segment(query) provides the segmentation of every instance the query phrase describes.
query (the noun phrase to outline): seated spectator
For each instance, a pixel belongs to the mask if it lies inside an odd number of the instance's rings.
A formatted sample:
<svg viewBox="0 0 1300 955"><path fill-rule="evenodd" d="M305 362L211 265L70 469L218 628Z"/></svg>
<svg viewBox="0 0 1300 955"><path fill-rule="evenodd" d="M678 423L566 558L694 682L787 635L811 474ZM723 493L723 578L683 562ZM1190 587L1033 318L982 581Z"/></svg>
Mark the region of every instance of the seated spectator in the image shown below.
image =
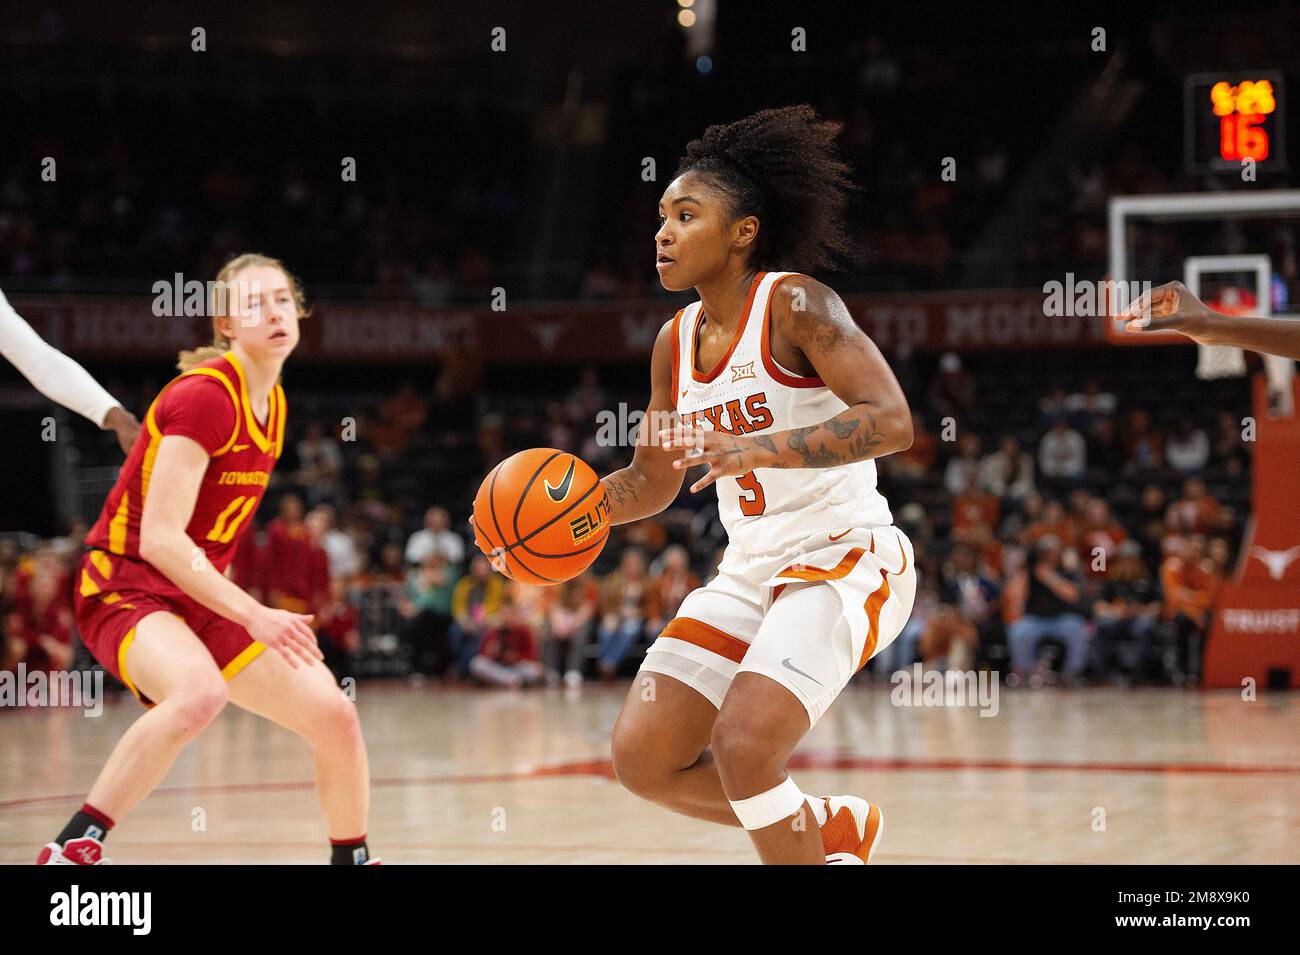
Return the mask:
<svg viewBox="0 0 1300 955"><path fill-rule="evenodd" d="M1008 514L997 529L998 536L1007 541L1023 544L1028 542L1028 529L1042 521L1044 502L1042 495L1035 491L1026 496L1020 503L1019 510Z"/></svg>
<svg viewBox="0 0 1300 955"><path fill-rule="evenodd" d="M402 547L393 541L385 544L380 548L380 559L378 565L373 568L370 577L370 587L386 587L398 600L406 584L408 569L404 561Z"/></svg>
<svg viewBox="0 0 1300 955"><path fill-rule="evenodd" d="M469 660L476 654L483 635L496 621L506 593L505 579L493 571L487 557L477 552L471 559L469 570L457 583L453 591L452 606L453 621L448 629L449 651L454 674L463 675L467 672Z"/></svg>
<svg viewBox="0 0 1300 955"><path fill-rule="evenodd" d="M1058 500L1049 500L1043 505L1042 516L1026 528L1026 544L1037 544L1043 537L1051 536L1057 539L1063 548L1072 548L1076 545L1078 530L1074 520L1067 514L1063 505Z"/></svg>
<svg viewBox="0 0 1300 955"><path fill-rule="evenodd" d="M1127 474L1132 475L1140 475L1159 470L1164 463L1163 436L1152 425L1149 413L1143 409L1133 409L1128 416L1124 436L1122 441L1125 451Z"/></svg>
<svg viewBox="0 0 1300 955"><path fill-rule="evenodd" d="M1039 539L1031 566L1025 571L1026 583L1024 614L1009 627L1008 636L1014 673L1023 679L1031 674L1041 680L1046 673L1038 658L1041 640L1049 638L1065 643L1063 674L1067 682L1074 682L1081 676L1087 663L1089 634L1086 619L1080 608L1083 593L1078 575L1064 567L1061 542L1051 534Z"/></svg>
<svg viewBox="0 0 1300 955"><path fill-rule="evenodd" d="M419 567L409 572L399 611L403 619L403 637L406 643L413 648L413 661L416 672L429 675L445 675L452 663L448 630L452 622L453 593L455 588L453 571L443 555L435 552L425 557Z"/></svg>
<svg viewBox="0 0 1300 955"><path fill-rule="evenodd" d="M1089 471L1099 481L1112 480L1114 476L1124 473L1127 461L1115 419L1111 418L1104 418L1094 423L1086 439L1087 447L1086 451Z"/></svg>
<svg viewBox="0 0 1300 955"><path fill-rule="evenodd" d="M567 394L566 401L574 410L575 420L581 427L590 427L600 412L610 407L609 394L601 383L598 368L589 365L582 368L578 384Z"/></svg>
<svg viewBox="0 0 1300 955"><path fill-rule="evenodd" d="M511 579L507 585L507 599L514 607L521 623L533 630L535 634L540 634L544 625L546 613L556 594L555 588Z"/></svg>
<svg viewBox="0 0 1300 955"><path fill-rule="evenodd" d="M405 547L405 559L408 564L415 565L422 564L426 558L436 553L441 554L445 562L454 570L458 569L464 559L465 547L463 539L450 528L450 516L444 507L434 506L427 509L424 515L424 527L410 536Z"/></svg>
<svg viewBox="0 0 1300 955"><path fill-rule="evenodd" d="M1021 448L1019 441L1014 436L1004 435L1000 441L998 449L985 456L980 463L979 484L984 490L998 498L1007 498L1018 502L1034 491L1034 465L1032 456Z"/></svg>
<svg viewBox="0 0 1300 955"><path fill-rule="evenodd" d="M266 592L266 535L264 530L255 527L242 536L237 544L227 571L230 578L242 589L260 603L268 603Z"/></svg>
<svg viewBox="0 0 1300 955"><path fill-rule="evenodd" d="M351 664L362 647L359 625L359 612L348 599L346 583L341 577L331 580L328 599L318 607L313 625L317 630L325 664L338 680L351 674Z"/></svg>
<svg viewBox="0 0 1300 955"><path fill-rule="evenodd" d="M942 594L946 604L955 609L962 619L970 624L979 645L986 647L999 640L1002 627L999 612L1000 588L995 580L981 569L976 551L970 546L955 546L949 561L943 568ZM952 664L957 669L967 669L971 660L961 657L962 665ZM972 642L970 649L974 650L977 644Z"/></svg>
<svg viewBox="0 0 1300 955"><path fill-rule="evenodd" d="M1049 429L1060 420L1068 420L1066 405L1067 394L1063 386L1056 385L1039 402L1040 424L1043 429Z"/></svg>
<svg viewBox="0 0 1300 955"><path fill-rule="evenodd" d="M1102 391L1097 380L1090 377L1085 381L1082 391L1067 395L1063 402L1063 409L1075 427L1089 434L1099 422L1110 419L1116 410L1117 402L1116 396L1112 393Z"/></svg>
<svg viewBox="0 0 1300 955"><path fill-rule="evenodd" d="M601 588L601 619L598 631L599 656L598 667L602 679L611 680L634 644L643 637L652 614L654 594L647 577L645 557L639 549L628 547L621 555L618 569L607 576Z"/></svg>
<svg viewBox="0 0 1300 955"><path fill-rule="evenodd" d="M502 604L498 622L485 630L478 651L469 661L468 670L471 676L487 685L514 688L535 685L543 681L544 672L538 657L535 633L523 622L518 609L507 599Z"/></svg>
<svg viewBox="0 0 1300 955"><path fill-rule="evenodd" d="M1090 497L1084 506L1084 517L1078 532L1077 545L1083 553L1085 572L1092 576L1102 576L1108 574L1108 565L1128 536L1123 527L1112 518L1108 503L1100 498Z"/></svg>
<svg viewBox="0 0 1300 955"><path fill-rule="evenodd" d="M1171 469L1181 474L1200 474L1208 463L1210 455L1210 444L1208 436L1201 428L1195 426L1191 418L1186 415L1180 415L1174 428L1165 442L1165 454L1166 462Z"/></svg>
<svg viewBox="0 0 1300 955"><path fill-rule="evenodd" d="M407 450L411 436L423 427L428 415L428 400L416 390L412 382L408 381L402 383L398 391L380 405L379 413L370 423L366 433L372 448L383 458L396 457Z"/></svg>
<svg viewBox="0 0 1300 955"><path fill-rule="evenodd" d="M971 668L978 640L976 627L967 620L950 605L945 603L939 605L928 619L920 639L920 649L924 666L928 669L955 670L966 670Z"/></svg>
<svg viewBox="0 0 1300 955"><path fill-rule="evenodd" d="M39 670L49 672L66 670L71 665L73 620L70 577L53 551L47 547L41 547L33 555L27 566L20 568L15 576L13 611L8 616L5 655L15 665L22 663L30 671Z"/></svg>
<svg viewBox="0 0 1300 955"><path fill-rule="evenodd" d="M1194 533L1203 534L1211 532L1220 526L1220 513L1222 508L1219 502L1208 494L1205 482L1198 478L1187 478L1183 484L1183 497L1169 505L1166 515L1166 523L1169 529L1177 533Z"/></svg>
<svg viewBox="0 0 1300 955"><path fill-rule="evenodd" d="M1210 609L1220 584L1212 564L1205 554L1205 538L1198 533L1183 537L1172 535L1167 539L1167 555L1160 569L1160 585L1163 598L1162 619L1167 623L1172 643L1168 649L1166 666L1174 683L1178 685L1199 679L1203 641L1210 622Z"/></svg>
<svg viewBox="0 0 1300 955"><path fill-rule="evenodd" d="M937 375L933 379L929 395L931 406L940 417L958 417L974 404L977 384L973 375L967 370L963 368L960 356L954 352L948 352L941 356Z"/></svg>
<svg viewBox="0 0 1300 955"><path fill-rule="evenodd" d="M544 626L542 630L542 656L549 682L558 682L562 671L564 684L573 688L583 683L583 657L590 638L599 602L599 591L593 578L587 573L558 585L556 595L546 610Z"/></svg>
<svg viewBox="0 0 1300 955"><path fill-rule="evenodd" d="M957 497L966 493L968 489L977 487L980 471L980 441L977 435L965 433L959 438L957 453L946 465L944 475L944 486L951 495Z"/></svg>
<svg viewBox="0 0 1300 955"><path fill-rule="evenodd" d="M324 423L318 420L313 420L308 423L305 436L296 447L299 468L293 475L294 482L304 489L309 506L336 502L340 496L343 458L337 441L327 433Z"/></svg>
<svg viewBox="0 0 1300 955"><path fill-rule="evenodd" d="M1243 440L1244 427L1238 416L1229 411L1219 411L1216 417L1216 427L1212 442L1212 458L1228 466L1233 470L1244 470L1249 463L1248 443Z"/></svg>
<svg viewBox="0 0 1300 955"><path fill-rule="evenodd" d="M327 555L330 577L336 579L350 580L360 569L360 560L355 542L352 535L335 525L335 511L332 506L323 504L313 509L305 519L310 531Z"/></svg>
<svg viewBox="0 0 1300 955"><path fill-rule="evenodd" d="M328 592L328 557L318 543L312 539L312 533L305 521L301 499L292 494L286 494L280 502L279 516L267 525L264 559L264 579L270 606L300 614L312 613L314 603Z"/></svg>
<svg viewBox="0 0 1300 955"><path fill-rule="evenodd" d="M651 580L652 600L652 617L660 623L650 628L656 634L677 612L686 596L700 585L699 577L690 570L689 555L685 547L678 545L671 545L665 549L659 560L663 566Z"/></svg>
<svg viewBox="0 0 1300 955"><path fill-rule="evenodd" d="M665 525L665 515L661 514L639 520L623 527L623 540L626 545L640 549L644 552L653 553L663 549L667 542L667 531Z"/></svg>
<svg viewBox="0 0 1300 955"><path fill-rule="evenodd" d="M1039 469L1044 478L1059 485L1077 483L1085 478L1086 466L1086 445L1081 435L1067 424L1063 418L1058 418L1040 441L1038 452Z"/></svg>
<svg viewBox="0 0 1300 955"><path fill-rule="evenodd" d="M1101 598L1094 603L1092 613L1096 628L1094 659L1099 673L1114 683L1140 679L1150 652L1151 636L1161 612L1161 601L1158 589L1141 557L1141 547L1137 542L1126 540L1118 546L1116 556L1105 578ZM1121 661L1119 652L1122 647L1127 651Z"/></svg>
<svg viewBox="0 0 1300 955"><path fill-rule="evenodd" d="M1000 576L1003 572L1004 549L1001 541L995 536L992 525L984 523L977 523L963 529L959 537L954 536L954 541L969 547L976 553L977 562L984 571L994 577Z"/></svg>
<svg viewBox="0 0 1300 955"><path fill-rule="evenodd" d="M974 533L975 529L990 528L996 525L999 517L1000 507L999 499L972 483L967 491L954 498L952 510L952 534L954 541L965 542L976 536L982 536L982 533Z"/></svg>
<svg viewBox="0 0 1300 955"><path fill-rule="evenodd" d="M1207 556L1213 569L1214 574L1221 584L1227 581L1232 572L1231 564L1232 548L1228 540L1223 537L1215 536L1208 541Z"/></svg>

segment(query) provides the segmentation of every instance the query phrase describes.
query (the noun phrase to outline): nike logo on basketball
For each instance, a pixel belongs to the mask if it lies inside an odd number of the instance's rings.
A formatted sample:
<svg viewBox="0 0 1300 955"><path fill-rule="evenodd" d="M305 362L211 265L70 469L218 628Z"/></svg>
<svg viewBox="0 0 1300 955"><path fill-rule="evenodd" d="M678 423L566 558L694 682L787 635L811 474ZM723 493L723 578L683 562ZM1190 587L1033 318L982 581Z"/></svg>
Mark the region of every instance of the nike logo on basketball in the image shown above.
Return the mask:
<svg viewBox="0 0 1300 955"><path fill-rule="evenodd" d="M553 487L548 480L544 480L544 486L551 500L556 503L563 501L568 494L570 490L575 471L576 459L571 461L568 469L564 477L558 486Z"/></svg>
<svg viewBox="0 0 1300 955"><path fill-rule="evenodd" d="M852 531L852 528L837 535L832 534L828 535L830 541L834 542L841 538L845 536Z"/></svg>
<svg viewBox="0 0 1300 955"><path fill-rule="evenodd" d="M786 668L810 680L820 686L824 685L822 683L810 675L795 667L791 663L791 658L786 658L782 661L782 665Z"/></svg>

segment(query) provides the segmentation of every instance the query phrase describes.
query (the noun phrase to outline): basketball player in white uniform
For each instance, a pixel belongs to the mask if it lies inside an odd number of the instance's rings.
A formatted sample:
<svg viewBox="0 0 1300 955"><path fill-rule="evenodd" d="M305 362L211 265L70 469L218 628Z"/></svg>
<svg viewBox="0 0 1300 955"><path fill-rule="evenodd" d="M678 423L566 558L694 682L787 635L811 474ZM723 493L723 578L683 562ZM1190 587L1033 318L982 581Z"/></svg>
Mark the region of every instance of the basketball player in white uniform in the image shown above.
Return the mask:
<svg viewBox="0 0 1300 955"><path fill-rule="evenodd" d="M804 274L763 268L769 261L821 266L848 242L838 230L848 176L832 145L837 128L804 106L763 111L729 126L714 126L694 143L661 200L656 263L665 289L697 288L701 299L680 311L659 333L652 358L652 395L632 465L604 478L615 524L661 512L679 492L687 467L708 466L691 491L715 485L729 542L715 579L689 595L648 652L613 733L615 771L627 789L677 812L747 829L764 863L866 862L881 839L883 814L864 798L806 795L784 771L789 755L855 673L899 634L910 613L916 588L913 550L877 488L875 458L911 446L911 415L905 397L877 348L853 321L836 292Z"/></svg>
<svg viewBox="0 0 1300 955"><path fill-rule="evenodd" d="M138 420L121 406L82 366L45 342L12 307L0 290L0 354L13 363L35 388L51 400L86 417L99 428L115 432L124 453L128 453L141 428Z"/></svg>

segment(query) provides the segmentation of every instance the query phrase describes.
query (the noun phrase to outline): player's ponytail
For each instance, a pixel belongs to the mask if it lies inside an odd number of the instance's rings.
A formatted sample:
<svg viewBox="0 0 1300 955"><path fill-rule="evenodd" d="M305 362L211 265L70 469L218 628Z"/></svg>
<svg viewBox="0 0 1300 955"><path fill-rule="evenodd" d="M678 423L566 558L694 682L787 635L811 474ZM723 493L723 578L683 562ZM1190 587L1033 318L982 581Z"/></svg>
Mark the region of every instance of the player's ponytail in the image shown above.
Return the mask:
<svg viewBox="0 0 1300 955"><path fill-rule="evenodd" d="M287 278L298 306L300 318L309 314L304 292L300 281L278 259L257 253L244 253L228 261L219 271L211 288L209 310L212 317L213 339L211 344L180 352L176 368L183 372L211 359L224 355L230 348L230 341L219 329L218 318L228 316L231 293L236 277L242 270L252 267L270 267L279 269Z"/></svg>
<svg viewBox="0 0 1300 955"><path fill-rule="evenodd" d="M709 126L702 137L689 143L676 175L691 171L705 174L731 199L733 218L754 215L761 223L749 262L753 268L807 272L861 264L862 256L845 229L845 211L851 194L858 190L849 165L841 157L835 142L844 124L820 118L814 108L805 104L759 111L730 124Z"/></svg>

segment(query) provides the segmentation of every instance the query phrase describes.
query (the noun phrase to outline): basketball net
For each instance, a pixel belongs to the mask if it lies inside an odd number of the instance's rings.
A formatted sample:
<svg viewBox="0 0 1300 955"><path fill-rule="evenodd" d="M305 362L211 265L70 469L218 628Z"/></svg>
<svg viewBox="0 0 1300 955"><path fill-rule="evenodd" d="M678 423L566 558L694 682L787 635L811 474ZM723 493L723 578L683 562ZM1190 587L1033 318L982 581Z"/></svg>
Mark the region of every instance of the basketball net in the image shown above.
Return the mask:
<svg viewBox="0 0 1300 955"><path fill-rule="evenodd" d="M1198 360L1195 374L1199 379L1210 380L1245 376L1247 369L1243 349L1231 346L1198 344ZM1217 299L1206 303L1213 310L1229 316L1241 316L1251 314L1255 306L1255 295L1249 290L1236 287L1226 287L1220 294Z"/></svg>

